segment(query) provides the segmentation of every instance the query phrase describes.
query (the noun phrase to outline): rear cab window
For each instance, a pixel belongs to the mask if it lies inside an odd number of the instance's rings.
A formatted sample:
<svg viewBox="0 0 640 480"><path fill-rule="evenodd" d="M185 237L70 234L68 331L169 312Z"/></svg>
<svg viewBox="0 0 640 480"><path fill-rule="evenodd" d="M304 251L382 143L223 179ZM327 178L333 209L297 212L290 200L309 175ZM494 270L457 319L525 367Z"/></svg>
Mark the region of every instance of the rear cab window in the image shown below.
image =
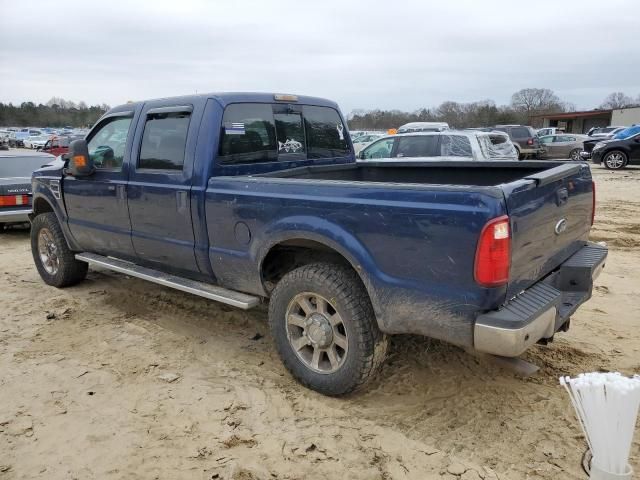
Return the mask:
<svg viewBox="0 0 640 480"><path fill-rule="evenodd" d="M241 164L342 157L350 155L351 151L346 135L346 127L337 111L330 107L302 105L246 103L236 103L227 106L223 114L218 155L221 164Z"/></svg>

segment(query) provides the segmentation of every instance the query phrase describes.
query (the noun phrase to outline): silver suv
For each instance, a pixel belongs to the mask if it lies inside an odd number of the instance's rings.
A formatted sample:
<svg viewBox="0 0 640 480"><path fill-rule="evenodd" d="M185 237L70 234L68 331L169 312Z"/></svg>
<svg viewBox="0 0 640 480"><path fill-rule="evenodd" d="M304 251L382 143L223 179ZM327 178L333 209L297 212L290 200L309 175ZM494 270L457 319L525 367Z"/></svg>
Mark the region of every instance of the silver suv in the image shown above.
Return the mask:
<svg viewBox="0 0 640 480"><path fill-rule="evenodd" d="M464 131L449 130L442 132L420 132L392 135L386 136L370 144L358 153L358 161L365 161L385 159L402 160L408 159L425 160L461 160L466 161L511 160L518 160L517 152L507 134L500 132Z"/></svg>

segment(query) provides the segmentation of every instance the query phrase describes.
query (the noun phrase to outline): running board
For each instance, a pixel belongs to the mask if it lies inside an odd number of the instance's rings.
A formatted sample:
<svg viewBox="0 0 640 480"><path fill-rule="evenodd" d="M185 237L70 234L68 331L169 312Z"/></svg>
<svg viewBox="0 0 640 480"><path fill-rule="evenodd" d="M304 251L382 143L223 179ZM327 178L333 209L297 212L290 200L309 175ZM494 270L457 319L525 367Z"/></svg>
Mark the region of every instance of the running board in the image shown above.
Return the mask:
<svg viewBox="0 0 640 480"><path fill-rule="evenodd" d="M74 255L76 259L114 271L145 280L164 286L203 297L246 310L256 306L260 303L260 299L257 297L201 282L165 273L111 257L107 257L87 252Z"/></svg>

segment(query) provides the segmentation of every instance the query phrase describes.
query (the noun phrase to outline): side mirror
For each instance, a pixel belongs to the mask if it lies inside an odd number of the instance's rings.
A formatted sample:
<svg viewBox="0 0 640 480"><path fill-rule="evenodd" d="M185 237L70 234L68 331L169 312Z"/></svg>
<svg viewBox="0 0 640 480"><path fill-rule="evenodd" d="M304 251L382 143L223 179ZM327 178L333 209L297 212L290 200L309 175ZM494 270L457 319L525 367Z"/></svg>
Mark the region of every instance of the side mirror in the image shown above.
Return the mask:
<svg viewBox="0 0 640 480"><path fill-rule="evenodd" d="M82 177L91 175L94 171L94 167L93 162L89 154L87 142L83 139L79 139L71 142L69 146L68 159L69 159L68 168L70 174L76 177Z"/></svg>
<svg viewBox="0 0 640 480"><path fill-rule="evenodd" d="M365 159L364 155L364 151L362 149L359 153L358 151L357 158L360 159Z"/></svg>

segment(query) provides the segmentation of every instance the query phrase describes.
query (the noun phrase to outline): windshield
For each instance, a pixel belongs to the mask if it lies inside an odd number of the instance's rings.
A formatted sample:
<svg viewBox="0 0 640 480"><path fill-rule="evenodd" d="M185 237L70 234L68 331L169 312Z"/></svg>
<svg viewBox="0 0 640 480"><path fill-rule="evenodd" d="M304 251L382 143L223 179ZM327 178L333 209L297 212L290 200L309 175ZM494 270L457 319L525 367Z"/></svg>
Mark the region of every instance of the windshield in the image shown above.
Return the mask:
<svg viewBox="0 0 640 480"><path fill-rule="evenodd" d="M637 134L638 133L640 133L640 125L635 125L633 126L625 129L621 131L614 135L613 139L626 139Z"/></svg>

